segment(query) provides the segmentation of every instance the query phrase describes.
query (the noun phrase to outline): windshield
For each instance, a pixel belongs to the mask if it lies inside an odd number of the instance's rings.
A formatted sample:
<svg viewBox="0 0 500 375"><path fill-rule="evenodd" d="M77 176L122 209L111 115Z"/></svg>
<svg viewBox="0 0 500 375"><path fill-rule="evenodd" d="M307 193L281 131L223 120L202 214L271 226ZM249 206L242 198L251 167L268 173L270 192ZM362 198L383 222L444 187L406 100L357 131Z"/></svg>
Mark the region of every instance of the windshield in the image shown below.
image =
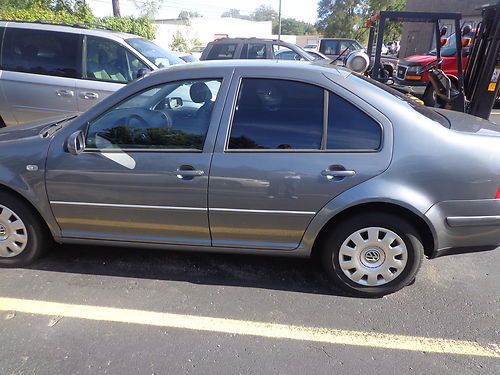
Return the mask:
<svg viewBox="0 0 500 375"><path fill-rule="evenodd" d="M427 107L413 99L409 96L404 94L377 81L354 72L348 77L352 79L357 81L355 82L363 86L373 85L382 90L381 94L389 95L393 97L391 98L397 99L404 103L410 109L417 112L422 115L433 121L434 121L447 128L450 128L451 125L448 120L444 116L433 110Z"/></svg>
<svg viewBox="0 0 500 375"><path fill-rule="evenodd" d="M159 68L163 68L172 65L180 64L184 63L180 58L169 52L152 42L146 39L142 38L133 38L125 40L127 43L139 52L145 57L152 63Z"/></svg>

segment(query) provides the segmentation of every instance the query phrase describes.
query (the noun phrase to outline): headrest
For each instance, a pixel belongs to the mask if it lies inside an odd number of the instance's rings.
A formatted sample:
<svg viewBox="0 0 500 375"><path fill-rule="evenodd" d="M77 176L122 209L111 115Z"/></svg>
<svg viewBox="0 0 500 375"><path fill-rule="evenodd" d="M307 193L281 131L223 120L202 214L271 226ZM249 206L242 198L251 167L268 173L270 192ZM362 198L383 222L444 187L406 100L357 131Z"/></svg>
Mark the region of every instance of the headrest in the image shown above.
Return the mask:
<svg viewBox="0 0 500 375"><path fill-rule="evenodd" d="M198 82L194 84L193 84L190 89L190 95L193 102L198 103L205 103L211 100L212 98L212 94L208 86L203 82Z"/></svg>

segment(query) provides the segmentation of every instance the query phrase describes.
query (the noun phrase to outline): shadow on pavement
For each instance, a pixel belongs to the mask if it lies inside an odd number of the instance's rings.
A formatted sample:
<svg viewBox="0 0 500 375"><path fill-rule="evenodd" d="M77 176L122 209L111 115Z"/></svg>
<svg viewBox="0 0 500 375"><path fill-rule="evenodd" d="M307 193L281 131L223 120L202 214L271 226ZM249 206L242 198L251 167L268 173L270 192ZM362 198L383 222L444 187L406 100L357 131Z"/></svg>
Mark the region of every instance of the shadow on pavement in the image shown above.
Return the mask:
<svg viewBox="0 0 500 375"><path fill-rule="evenodd" d="M230 286L237 286L327 295L348 296L342 291L332 285L316 262L309 259L297 259L282 257L205 253L183 252L144 249L67 245L56 245L46 256L30 268L36 270L58 272L160 280L183 281L195 284Z"/></svg>

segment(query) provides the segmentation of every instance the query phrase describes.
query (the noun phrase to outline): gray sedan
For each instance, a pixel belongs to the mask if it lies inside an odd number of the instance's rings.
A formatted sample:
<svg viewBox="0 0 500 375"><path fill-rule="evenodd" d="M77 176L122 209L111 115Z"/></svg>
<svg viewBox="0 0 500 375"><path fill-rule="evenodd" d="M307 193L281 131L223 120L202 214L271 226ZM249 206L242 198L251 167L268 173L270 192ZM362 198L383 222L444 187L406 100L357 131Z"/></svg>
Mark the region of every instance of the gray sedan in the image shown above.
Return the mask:
<svg viewBox="0 0 500 375"><path fill-rule="evenodd" d="M309 257L316 254L333 281L353 295L379 296L396 291L414 281L424 256L431 258L454 252L495 249L500 243L500 129L484 120L453 112L431 110L380 84L340 68L326 68L306 63L278 61L240 61L192 63L155 72L125 87L80 116L2 129L0 135L0 266L23 266L32 263L55 242Z"/></svg>

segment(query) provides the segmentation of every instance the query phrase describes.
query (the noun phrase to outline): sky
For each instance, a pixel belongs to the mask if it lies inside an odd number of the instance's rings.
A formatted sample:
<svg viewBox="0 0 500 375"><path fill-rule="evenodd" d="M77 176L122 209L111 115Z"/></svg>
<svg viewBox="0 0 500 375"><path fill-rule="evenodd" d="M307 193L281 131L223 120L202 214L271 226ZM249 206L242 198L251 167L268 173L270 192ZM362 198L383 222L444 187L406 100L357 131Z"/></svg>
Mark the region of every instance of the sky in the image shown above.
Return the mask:
<svg viewBox="0 0 500 375"><path fill-rule="evenodd" d="M278 10L279 0L163 0L163 6L157 14L155 18L176 18L182 10L195 11L211 18L220 16L223 12L232 8L239 9L242 14L249 14L261 4L269 5ZM312 23L316 22L317 8L318 0L282 0L282 13L283 17L289 17ZM112 15L112 9L111 0L85 0L95 15L100 17L105 16ZM138 9L136 4L142 5L143 0L120 0L120 5L122 16L133 15L138 15Z"/></svg>

